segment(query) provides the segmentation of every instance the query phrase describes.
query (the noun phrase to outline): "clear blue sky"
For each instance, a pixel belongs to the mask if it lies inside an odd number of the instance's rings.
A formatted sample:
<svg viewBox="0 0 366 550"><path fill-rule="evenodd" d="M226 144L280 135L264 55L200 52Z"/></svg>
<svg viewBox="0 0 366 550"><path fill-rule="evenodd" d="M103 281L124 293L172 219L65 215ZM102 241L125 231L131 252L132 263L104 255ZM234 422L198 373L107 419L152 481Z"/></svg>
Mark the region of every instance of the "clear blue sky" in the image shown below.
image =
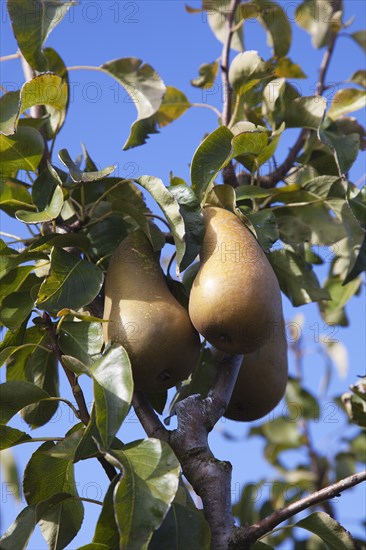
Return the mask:
<svg viewBox="0 0 366 550"><path fill-rule="evenodd" d="M221 108L221 89L203 92L190 86L189 81L197 76L199 65L215 60L221 54L221 45L210 32L202 14L190 15L184 10L184 1L158 1L154 0L123 2L105 0L100 2L84 1L53 31L47 43L59 52L67 66L96 65L121 57L139 57L153 66L167 84L181 89L192 102L210 102ZM177 121L152 137L145 146L123 152L122 147L129 133L129 127L135 117L135 108L124 91L105 75L87 71L71 71L72 96L67 121L56 142L56 151L66 147L74 158L80 153L82 141L96 163L102 167L117 164L117 176L128 177L146 174L161 177L167 184L170 170L189 181L189 163L204 134L215 129L217 125L215 114L207 109L192 108ZM222 420L211 437L212 448L217 457L233 462L233 497L237 498L244 483L266 477L273 479L276 473L261 457L262 442L259 438L243 439L250 426ZM352 300L348 307L351 326L340 330L334 336L347 346L349 357L349 371L343 380L335 372L330 386L329 395L341 394L365 370L365 302L363 291L361 296ZM309 79L296 81L304 95L312 95L317 78L317 72L323 52L311 49L309 35L295 26L292 46L289 55L294 62L299 62ZM327 81L335 84L350 77L355 70L366 68L362 49L345 36L339 40ZM314 432L315 445L330 457L335 455L335 443L344 433L343 415L337 411L331 416L326 404ZM76 464L76 478L81 496L101 499L107 486L105 476L96 460ZM360 535L364 534L354 519L365 517L364 487L360 487L338 499L336 506L338 517L351 532ZM330 334L317 312L317 306L312 304L295 311L284 296L284 316L288 322L301 311L305 316L303 334L310 350L314 350L314 323L318 323L320 333ZM0 65L0 82L8 89L19 88L24 80L19 61L9 61ZM87 503L83 528L67 549L73 550L90 541L99 509ZM245 48L258 50L263 58L268 59L270 55L262 28L252 23L246 26ZM315 353L309 353L305 363L306 380L309 388L316 392L324 372L323 360ZM46 427L34 432L40 436L62 435L74 424L68 410L61 406L59 415ZM351 32L365 28L364 3L360 0L345 0L345 21L356 15ZM7 528L21 508L7 493L2 483L1 506L2 510L1 531ZM6 14L5 2L1 1L2 36L1 55L15 53L16 46ZM132 414L119 433L123 442L145 436ZM36 445L23 445L13 450L22 472ZM281 159L296 138L297 132L293 131L282 139L277 158ZM364 173L364 154L361 155L351 172L352 181L358 182ZM37 529L29 545L30 550L43 550L47 545ZM19 233L19 224L2 215L2 230ZM236 443L228 441L219 432L223 429L241 439ZM301 2L282 2L293 21L294 7ZM69 386L62 380L61 394L70 398ZM26 430L26 425L19 419L13 419L12 426ZM90 403L91 395L87 379L82 380ZM268 487L263 490L263 501L269 496ZM364 114L356 113L357 117L365 123ZM200 2L187 2L199 8ZM333 88L324 95L335 93ZM4 381L4 368L0 374Z"/></svg>

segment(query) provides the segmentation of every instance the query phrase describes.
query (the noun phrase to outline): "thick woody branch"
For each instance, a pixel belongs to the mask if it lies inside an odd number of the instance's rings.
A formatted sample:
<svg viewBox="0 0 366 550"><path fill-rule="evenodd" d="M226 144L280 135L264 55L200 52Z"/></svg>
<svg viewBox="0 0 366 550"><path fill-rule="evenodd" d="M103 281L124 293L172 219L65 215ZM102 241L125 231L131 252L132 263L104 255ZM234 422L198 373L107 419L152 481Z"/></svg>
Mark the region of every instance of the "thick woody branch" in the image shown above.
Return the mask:
<svg viewBox="0 0 366 550"><path fill-rule="evenodd" d="M211 546L212 550L227 550L228 544L232 534L233 522L231 507L231 472L232 468L230 463L218 460L213 455L208 444L208 435L227 408L242 360L242 356L232 356L220 353L217 378L214 386L205 399L198 395L192 395L177 403L176 410L178 421L178 428L172 432L166 430L149 404L142 394L136 391L133 402L136 413L148 435L162 439L170 444L182 467L183 473L203 502L205 516L211 528L212 538Z"/></svg>
<svg viewBox="0 0 366 550"><path fill-rule="evenodd" d="M244 550L249 549L254 542L273 530L276 526L302 511L303 511L315 505L337 496L342 492L362 482L366 481L366 470L350 476L331 485L305 497L290 505L274 512L258 523L254 524L249 527L242 527L236 530L232 540L229 546L230 550Z"/></svg>

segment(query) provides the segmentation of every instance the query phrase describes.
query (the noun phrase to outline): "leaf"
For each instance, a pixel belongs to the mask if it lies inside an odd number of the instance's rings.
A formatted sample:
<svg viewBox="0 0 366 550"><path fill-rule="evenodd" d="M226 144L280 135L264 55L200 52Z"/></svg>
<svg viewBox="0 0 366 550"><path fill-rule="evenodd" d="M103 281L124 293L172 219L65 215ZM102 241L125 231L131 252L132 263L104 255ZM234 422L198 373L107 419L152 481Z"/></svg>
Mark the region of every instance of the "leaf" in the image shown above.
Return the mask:
<svg viewBox="0 0 366 550"><path fill-rule="evenodd" d="M12 496L18 504L21 500L21 479L20 481L17 465L14 459L13 453L10 449L6 449L0 453L1 462L2 476L3 482L7 483L7 486L12 488Z"/></svg>
<svg viewBox="0 0 366 550"><path fill-rule="evenodd" d="M80 233L66 234L57 234L56 233L41 236L33 242L29 248L30 251L46 251L51 250L53 246L57 246L61 248L72 247L79 248L80 250L87 251L90 245L89 240L86 235Z"/></svg>
<svg viewBox="0 0 366 550"><path fill-rule="evenodd" d="M0 405L0 423L5 424L19 411L29 404L35 403L50 397L48 393L44 391L37 386L29 382L23 381L13 381L6 382L0 385L0 394L1 398Z"/></svg>
<svg viewBox="0 0 366 550"><path fill-rule="evenodd" d="M223 125L215 130L204 139L195 152L192 160L191 169L192 188L196 195L201 199L207 190L213 182L224 165L231 152L231 142L233 135L231 131Z"/></svg>
<svg viewBox="0 0 366 550"><path fill-rule="evenodd" d="M362 272L366 270L366 235L363 240L358 254L354 263L350 268L347 273L347 275L342 284L345 285L356 279Z"/></svg>
<svg viewBox="0 0 366 550"><path fill-rule="evenodd" d="M366 30L361 30L355 32L350 35L366 52Z"/></svg>
<svg viewBox="0 0 366 550"><path fill-rule="evenodd" d="M13 524L8 529L0 539L0 544L1 550L14 550L15 547L18 550L26 550L28 541L40 519L50 513L54 509L59 507L60 503L64 502L72 498L69 494L61 493L63 494L58 494L40 503L24 508L17 517Z"/></svg>
<svg viewBox="0 0 366 550"><path fill-rule="evenodd" d="M343 308L353 295L357 293L361 284L361 279L355 279L345 285L344 285L340 276L334 275L328 278L324 284L324 289L328 292L331 299L326 302L321 302L319 305L320 312L322 317L327 324L339 324L342 326L348 326L348 320L345 316Z"/></svg>
<svg viewBox="0 0 366 550"><path fill-rule="evenodd" d="M355 543L349 532L336 521L324 512L316 512L296 523L295 526L305 529L319 536L327 545L330 550L355 550Z"/></svg>
<svg viewBox="0 0 366 550"><path fill-rule="evenodd" d="M54 447L50 448L48 451L44 451L44 453L51 457L67 460L73 462L74 460L76 451L81 439L85 433L85 429L83 424L79 423L72 428L65 436L65 438L61 441L56 443Z"/></svg>
<svg viewBox="0 0 366 550"><path fill-rule="evenodd" d="M7 98L8 93L1 97L0 102L0 106L3 111L2 116L6 119L0 125L0 131L6 135L10 135L15 133L17 128L20 115L35 105L47 105L50 116L48 122L51 131L50 138L57 133L61 127L65 119L68 100L68 86L66 80L55 74L48 73L37 76L26 82L18 92L10 92L11 96Z"/></svg>
<svg viewBox="0 0 366 550"><path fill-rule="evenodd" d="M34 505L60 493L66 492L76 498L61 502L47 513L42 515L40 526L42 533L51 550L57 550L66 547L73 539L80 529L84 515L83 504L78 498L74 477L74 465L69 461L48 456L45 452L54 447L54 442L46 442L32 455L25 469L23 481L24 495L28 505Z"/></svg>
<svg viewBox="0 0 366 550"><path fill-rule="evenodd" d="M115 516L120 534L120 546L127 550L146 548L154 531L160 526L169 509L178 488L180 466L173 452L167 444L157 439L150 438L146 440L126 445L123 450L113 451L113 457L119 461L124 472L123 478L119 481L114 493L114 500Z"/></svg>
<svg viewBox="0 0 366 550"><path fill-rule="evenodd" d="M274 127L278 128L284 122L287 128L299 127L304 128L317 129L321 124L326 108L326 99L321 96L317 97L313 96L300 96L296 89L286 82L285 78L277 78L265 86L263 93L263 98L262 113L270 122Z"/></svg>
<svg viewBox="0 0 366 550"><path fill-rule="evenodd" d="M366 71L364 70L359 70L355 72L354 72L352 76L350 77L349 82L355 83L363 87L364 88L366 88Z"/></svg>
<svg viewBox="0 0 366 550"><path fill-rule="evenodd" d="M361 226L366 226L366 186L364 186L355 197L351 198L348 193L347 200L348 198L348 203L354 215L357 219L360 222Z"/></svg>
<svg viewBox="0 0 366 550"><path fill-rule="evenodd" d="M38 207L38 212L32 212L24 210L17 210L16 215L17 219L26 223L31 224L47 222L57 218L63 207L64 201L60 178L54 168L47 162L47 167L40 175L33 184L32 191L33 203Z"/></svg>
<svg viewBox="0 0 366 550"><path fill-rule="evenodd" d="M191 107L191 104L183 92L171 86L167 86L163 99L159 108L154 114L149 117L138 120L132 125L130 135L123 148L125 150L144 144L147 140L150 134L160 133L158 129L166 126L183 115L186 110Z"/></svg>
<svg viewBox="0 0 366 550"><path fill-rule="evenodd" d="M307 78L301 67L297 64L293 62L290 58L286 57L280 57L276 62L274 67L275 71L275 76L277 77L292 78L296 78L300 79Z"/></svg>
<svg viewBox="0 0 366 550"><path fill-rule="evenodd" d="M51 252L51 268L49 277L43 282L39 292L37 304L41 309L54 312L66 307L77 309L89 304L99 292L103 283L103 273L97 266L87 261L76 257L60 248L54 247Z"/></svg>
<svg viewBox="0 0 366 550"><path fill-rule="evenodd" d="M331 0L305 0L296 8L295 15L295 20L297 24L309 33L312 37L312 43L315 48L321 48L327 44L331 30L333 11L334 7Z"/></svg>
<svg viewBox="0 0 366 550"><path fill-rule="evenodd" d="M265 198L271 196L274 190L270 189L265 189L258 186L246 185L240 185L235 189L236 197L237 202L243 201L247 199Z"/></svg>
<svg viewBox="0 0 366 550"><path fill-rule="evenodd" d="M319 420L320 409L318 401L313 395L300 385L300 384L296 379L290 378L286 388L286 401L288 408L294 407L297 414L295 413L298 418L303 418L315 421Z"/></svg>
<svg viewBox="0 0 366 550"><path fill-rule="evenodd" d="M32 203L31 197L25 185L21 182L13 178L8 178L0 180L0 209L5 211L8 215L13 216L15 215L15 211L21 208L26 208L33 209L34 207Z"/></svg>
<svg viewBox="0 0 366 550"><path fill-rule="evenodd" d="M0 425L0 450L3 450L25 442L30 441L33 439L29 435L24 432L14 428L1 424Z"/></svg>
<svg viewBox="0 0 366 550"><path fill-rule="evenodd" d="M36 129L29 127L20 127L15 136L8 136L0 135L0 156L1 170L0 177L15 176L18 170L25 170L35 172L43 154L44 148L44 141L42 136Z"/></svg>
<svg viewBox="0 0 366 550"><path fill-rule="evenodd" d="M265 252L269 252L269 251L272 246L279 238L279 234L276 217L273 212L269 209L264 209L254 213L245 212L245 214L253 225L255 229L257 236L258 241L261 246Z"/></svg>
<svg viewBox="0 0 366 550"><path fill-rule="evenodd" d="M275 419L265 423L260 426L251 428L249 434L250 436L255 435L260 435L266 439L270 443L276 445L282 445L284 449L297 448L305 443L305 438L300 432L297 423L292 422L288 419L283 417L277 417Z"/></svg>
<svg viewBox="0 0 366 550"><path fill-rule="evenodd" d="M63 321L59 331L59 337L58 341L60 349L63 354L72 356L78 359L87 366L91 366L95 360L99 359L103 341L102 328L100 322L93 322L83 321L79 322L73 321ZM58 312L60 316L63 312Z"/></svg>
<svg viewBox="0 0 366 550"><path fill-rule="evenodd" d="M100 359L91 366L90 370L94 380L94 393L95 401L96 423L104 446L108 448L113 441L116 434L127 414L132 400L133 392L133 384L131 366L127 353L122 346L118 345L109 348L102 358Z"/></svg>
<svg viewBox="0 0 366 550"><path fill-rule="evenodd" d="M116 476L109 486L105 495L103 502L102 510L98 519L93 539L93 543L102 543L107 545L108 550L119 550L119 534L114 512L114 491L120 479L120 476Z"/></svg>
<svg viewBox="0 0 366 550"><path fill-rule="evenodd" d="M300 257L290 250L283 249L281 250L276 250L269 254L268 258L272 266L279 281L281 289L288 297L295 307L315 301L326 300L330 297L327 289L322 289L319 284L317 278L310 265L305 263Z"/></svg>
<svg viewBox="0 0 366 550"><path fill-rule="evenodd" d="M227 35L227 15L229 11L230 0L203 0L203 9L207 11L207 17L208 23L215 37L222 43L224 43ZM240 27L233 32L231 47L238 52L244 50L243 45L242 30ZM236 25L240 22L241 18L240 6L238 6L234 17L234 24Z"/></svg>
<svg viewBox="0 0 366 550"><path fill-rule="evenodd" d="M270 0L254 0L251 4L257 7L257 11L256 15L260 23L265 29L267 32L267 44L272 47L274 56L279 57L285 56L289 51L291 44L292 33L290 24L286 14L280 5ZM251 7L244 4L241 6L243 16L250 13Z"/></svg>
<svg viewBox="0 0 366 550"><path fill-rule="evenodd" d="M185 226L185 241L186 249L185 254L180 265L180 270L184 270L192 263L199 253L203 239L204 233L204 222L199 203L195 194L189 186L181 184L176 185L171 185L168 189L179 204L180 212L183 218Z"/></svg>
<svg viewBox="0 0 366 550"><path fill-rule="evenodd" d="M207 64L202 64L199 68L199 76L192 80L191 81L191 85L195 87L207 89L211 89L213 86L217 76L219 66L217 61Z"/></svg>
<svg viewBox="0 0 366 550"><path fill-rule="evenodd" d="M39 287L39 280L34 273L30 273L20 287L18 291L7 295L2 301L0 313L0 322L12 331L16 331L29 316L35 305L34 292L36 293Z"/></svg>
<svg viewBox="0 0 366 550"><path fill-rule="evenodd" d="M201 510L194 510L177 502L173 502L162 524L154 533L149 546L149 550L160 550L164 548L169 548L169 550L181 550L191 548L200 548L200 550L209 550L210 546L210 530Z"/></svg>
<svg viewBox="0 0 366 550"><path fill-rule="evenodd" d="M169 224L174 240L177 252L176 263L180 267L186 252L185 235L185 229L184 220L178 203L171 192L166 188L161 179L151 176L142 176L135 181L150 193L157 203L163 212Z"/></svg>
<svg viewBox="0 0 366 550"><path fill-rule="evenodd" d="M332 361L336 368L338 375L341 379L345 379L348 373L349 368L348 357L348 352L346 347L341 342L335 341L331 341L328 337L324 337L322 341L324 347L328 355Z"/></svg>
<svg viewBox="0 0 366 550"><path fill-rule="evenodd" d="M62 163L68 168L71 178L75 182L91 182L102 179L110 175L117 168L113 165L101 170L95 171L84 171L80 170L78 166L73 162L67 149L63 149L59 151L58 156Z"/></svg>
<svg viewBox="0 0 366 550"><path fill-rule="evenodd" d="M341 90L337 91L334 96L332 102L328 111L327 115L334 120L335 120L344 115L349 113L363 108L366 104L366 91L353 88L348 88Z"/></svg>
<svg viewBox="0 0 366 550"><path fill-rule="evenodd" d="M69 1L63 2L56 0L37 0L31 4L26 0L7 0L7 5L12 25L13 32L17 41L19 48L27 61L32 68L40 72L47 71L48 67L47 60L43 54L42 47L46 39L50 33L63 18L72 5L76 5L76 2Z"/></svg>
<svg viewBox="0 0 366 550"><path fill-rule="evenodd" d="M236 93L241 95L245 93L261 80L273 74L272 68L260 57L257 51L246 51L236 55L232 61L229 71L229 80Z"/></svg>
<svg viewBox="0 0 366 550"><path fill-rule="evenodd" d="M328 120L324 122L318 131L318 136L322 143L326 144L331 150L334 156L338 169L339 175L347 174L357 158L360 144L360 137L358 133L353 133L346 136L339 130L335 124L332 123Z"/></svg>
<svg viewBox="0 0 366 550"><path fill-rule="evenodd" d="M136 133L139 134L139 127L140 121L149 118L157 112L162 102L163 97L166 91L166 87L161 79L151 66L136 58L121 58L101 65L101 69L117 80L126 90L135 106L138 112L137 120L132 124L130 137L124 145L124 149L134 146L141 143L136 143ZM130 144L135 142L135 145Z"/></svg>

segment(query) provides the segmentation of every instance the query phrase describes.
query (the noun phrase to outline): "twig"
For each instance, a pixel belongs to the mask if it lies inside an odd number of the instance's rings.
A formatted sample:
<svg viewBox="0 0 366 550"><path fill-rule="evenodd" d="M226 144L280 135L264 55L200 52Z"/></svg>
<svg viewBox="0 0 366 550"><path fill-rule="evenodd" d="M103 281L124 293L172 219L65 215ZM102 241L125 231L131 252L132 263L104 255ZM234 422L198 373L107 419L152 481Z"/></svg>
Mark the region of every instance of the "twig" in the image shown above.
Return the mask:
<svg viewBox="0 0 366 550"><path fill-rule="evenodd" d="M53 352L57 358L63 369L70 385L74 397L78 407L78 410L75 409L76 416L82 421L86 427L90 421L90 417L83 392L80 386L79 387L77 376L67 368L62 359L62 358L58 343L58 336L56 333L56 327L52 322L48 314L44 311L43 316L45 327L50 339L50 345ZM117 474L117 473L113 466L103 457L97 457L98 460L107 474L108 478L112 481Z"/></svg>
<svg viewBox="0 0 366 550"><path fill-rule="evenodd" d="M299 153L303 147L309 134L308 130L303 129L300 133L293 147L289 151L288 155L284 162L275 170L270 174L266 176L262 176L259 180L260 187L269 188L275 187L278 182L284 179L284 178L293 166ZM336 33L332 33L330 37L328 46L325 52L320 66L318 83L317 84L315 96L320 96L324 91L326 87L325 81L327 73L334 50L338 35ZM333 12L337 10L338 2L333 2Z"/></svg>
<svg viewBox="0 0 366 550"><path fill-rule="evenodd" d="M218 109L212 105L207 103L191 103L192 108L193 107L206 108L212 110L218 117L220 120L222 115Z"/></svg>
<svg viewBox="0 0 366 550"><path fill-rule="evenodd" d="M365 470L341 480L329 486L311 494L285 507L274 512L259 522L248 527L241 527L236 530L230 545L230 550L242 550L248 548L259 538L273 530L276 526L302 511L331 498L337 496L342 492L366 480L366 470Z"/></svg>
<svg viewBox="0 0 366 550"><path fill-rule="evenodd" d="M11 54L0 57L0 62L16 59L20 57L20 52L18 52L14 54Z"/></svg>

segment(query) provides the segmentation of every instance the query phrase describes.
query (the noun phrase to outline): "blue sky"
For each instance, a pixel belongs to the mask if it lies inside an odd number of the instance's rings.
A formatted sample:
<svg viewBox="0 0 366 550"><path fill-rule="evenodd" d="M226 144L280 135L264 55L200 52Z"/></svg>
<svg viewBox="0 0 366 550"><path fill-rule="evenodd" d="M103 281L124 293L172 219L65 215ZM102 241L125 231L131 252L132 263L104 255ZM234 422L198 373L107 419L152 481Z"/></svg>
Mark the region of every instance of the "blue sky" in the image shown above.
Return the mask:
<svg viewBox="0 0 366 550"><path fill-rule="evenodd" d="M209 102L221 109L221 86L211 91L196 90L188 82L197 76L200 64L214 61L221 54L221 45L212 34L202 14L191 15L186 12L182 1L157 1L153 0L122 2L105 0L100 2L82 1L52 33L46 44L59 51L67 66L96 65L121 57L138 57L152 65L166 83L182 90L193 103ZM168 183L170 171L189 181L189 163L204 134L217 128L216 115L208 109L191 108L177 121L149 139L148 143L142 147L123 152L122 148L136 114L134 105L112 79L101 73L75 70L70 73L72 92L68 118L56 142L56 151L66 147L74 158L80 154L82 141L99 167L116 164L119 177L131 177L145 174L158 176ZM211 437L212 448L217 457L233 462L233 498L238 497L244 483L266 477L273 479L277 473L261 457L262 443L259 438L243 439L250 426L222 420ZM348 309L351 325L332 334L348 348L349 371L343 380L335 372L330 385L329 395L341 394L364 370L365 344L365 301L363 290L361 296L351 300ZM324 363L319 354L315 353L314 330L330 335L329 329L320 318L314 303L296 310L283 298L285 318L288 322L301 312L305 317L302 332L309 349L313 351L305 358L306 385L316 394L324 372ZM289 55L294 62L300 63L308 79L296 81L304 96L313 94L323 50L312 50L309 36L295 25L292 45ZM364 55L360 47L346 37L340 37L327 80L333 85L325 95L330 99L340 82L349 78L355 70L365 68ZM337 447L335 443L344 433L343 415L338 411L332 411L326 401L323 408L320 421L314 428L314 439L318 448L332 458ZM107 485L104 473L95 460L76 464L76 478L81 496L101 499ZM335 505L339 518L352 533L363 535L354 520L365 516L364 488L359 487L340 498ZM257 50L264 59L271 57L263 29L257 24L250 23L245 27L245 47ZM21 87L23 77L19 61L9 61L0 65L0 82L6 89ZM95 505L85 504L86 514L81 531L67 549L72 550L90 541L98 511ZM63 435L73 422L66 407L60 406L60 413L49 426L36 431L35 436ZM360 0L345 0L345 20L356 17L350 28L351 32L365 28L364 3ZM1 531L9 525L21 508L7 493L2 483L1 507L2 511ZM15 53L16 46L2 0L1 5L2 32L1 55ZM132 412L119 435L124 442L145 436ZM14 453L22 471L36 445L25 445L15 448ZM297 131L290 131L282 139L276 159L280 161L296 138ZM351 172L352 182L360 181L364 173L365 154L361 153ZM19 234L19 224L2 215L1 230ZM46 545L38 529L29 543L30 550L42 550ZM292 20L295 6L301 2L281 2ZM240 439L231 443L220 433L223 429ZM61 393L70 399L70 392L66 383L62 382ZM91 395L86 378L82 383L90 403ZM26 426L17 418L11 425L25 430ZM365 123L364 113L355 113L360 121ZM268 496L268 486L263 490L262 499ZM200 3L191 1L190 5L199 7ZM278 413L286 412L281 404ZM320 271L320 277L325 278L325 271ZM288 461L295 460L291 453Z"/></svg>

